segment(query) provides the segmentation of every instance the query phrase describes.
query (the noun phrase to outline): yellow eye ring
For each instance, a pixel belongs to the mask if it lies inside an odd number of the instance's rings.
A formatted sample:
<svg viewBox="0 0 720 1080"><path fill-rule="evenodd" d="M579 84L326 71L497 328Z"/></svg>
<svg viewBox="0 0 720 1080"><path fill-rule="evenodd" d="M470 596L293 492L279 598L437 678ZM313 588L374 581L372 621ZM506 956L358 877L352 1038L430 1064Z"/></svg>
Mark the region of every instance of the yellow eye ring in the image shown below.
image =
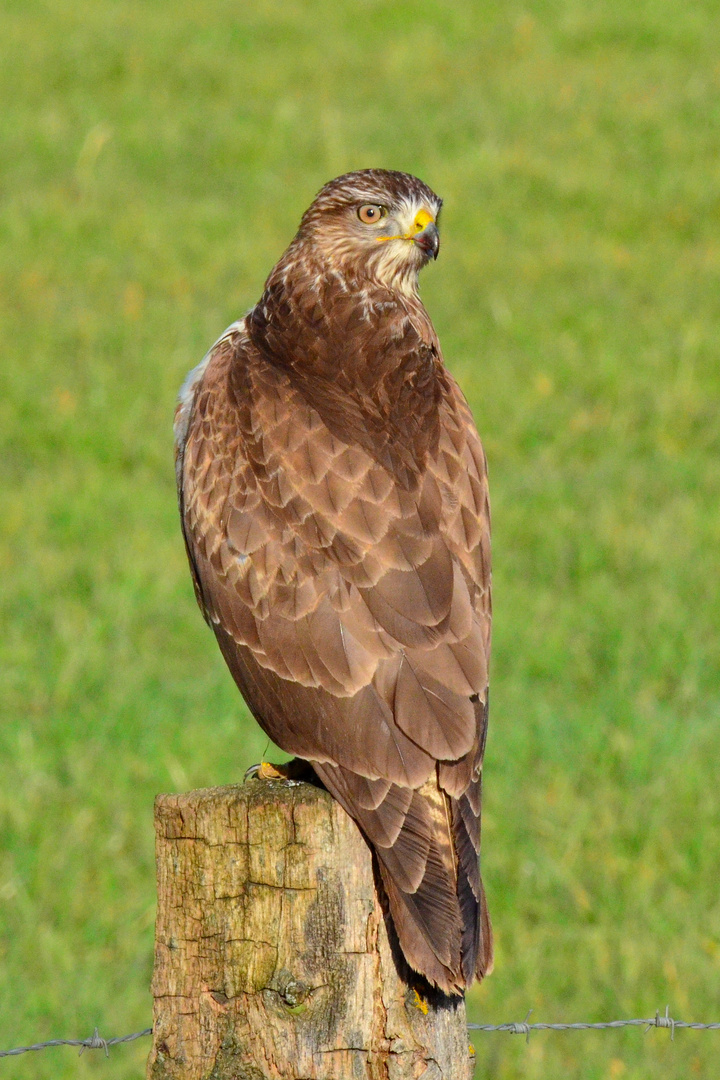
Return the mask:
<svg viewBox="0 0 720 1080"><path fill-rule="evenodd" d="M378 204L363 204L357 211L358 217L364 224L374 224L386 215L386 209L382 206Z"/></svg>

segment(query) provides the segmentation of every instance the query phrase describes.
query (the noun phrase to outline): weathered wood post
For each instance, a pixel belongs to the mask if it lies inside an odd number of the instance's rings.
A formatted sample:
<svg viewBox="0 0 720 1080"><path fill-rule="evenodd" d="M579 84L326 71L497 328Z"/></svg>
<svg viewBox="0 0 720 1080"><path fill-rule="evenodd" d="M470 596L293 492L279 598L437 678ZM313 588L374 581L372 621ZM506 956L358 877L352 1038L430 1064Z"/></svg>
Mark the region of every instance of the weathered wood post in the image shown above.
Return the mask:
<svg viewBox="0 0 720 1080"><path fill-rule="evenodd" d="M159 796L156 802L158 905L154 979L154 1031L147 1080L412 1080L467 1080L472 1074L464 1001L420 996L398 975L374 883L371 854L355 824L326 792L310 784L275 780L252 780L244 785Z"/></svg>

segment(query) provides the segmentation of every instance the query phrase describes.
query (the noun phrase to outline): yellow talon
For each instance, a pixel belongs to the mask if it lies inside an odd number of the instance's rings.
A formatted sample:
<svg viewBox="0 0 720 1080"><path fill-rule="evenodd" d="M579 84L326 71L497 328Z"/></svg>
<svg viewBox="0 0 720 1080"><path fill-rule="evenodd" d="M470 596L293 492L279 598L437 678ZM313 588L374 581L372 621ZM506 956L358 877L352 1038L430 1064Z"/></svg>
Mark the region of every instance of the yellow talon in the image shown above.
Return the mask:
<svg viewBox="0 0 720 1080"><path fill-rule="evenodd" d="M425 999L421 997L421 996L416 988L414 991L414 1004L424 1015L428 1015L428 1005Z"/></svg>
<svg viewBox="0 0 720 1080"><path fill-rule="evenodd" d="M262 761L259 766L258 773L258 777L265 780L280 779L286 779L286 773L284 773L276 766L268 762Z"/></svg>
<svg viewBox="0 0 720 1080"><path fill-rule="evenodd" d="M278 768L270 763L262 761L258 764L250 767L245 774L245 779L255 778L264 780L279 779L286 779L285 773L280 772Z"/></svg>
<svg viewBox="0 0 720 1080"><path fill-rule="evenodd" d="M245 774L245 780L253 779L270 780L283 780L293 782L312 778L312 771L308 763L300 759L295 758L283 764L277 765L264 761L250 767Z"/></svg>

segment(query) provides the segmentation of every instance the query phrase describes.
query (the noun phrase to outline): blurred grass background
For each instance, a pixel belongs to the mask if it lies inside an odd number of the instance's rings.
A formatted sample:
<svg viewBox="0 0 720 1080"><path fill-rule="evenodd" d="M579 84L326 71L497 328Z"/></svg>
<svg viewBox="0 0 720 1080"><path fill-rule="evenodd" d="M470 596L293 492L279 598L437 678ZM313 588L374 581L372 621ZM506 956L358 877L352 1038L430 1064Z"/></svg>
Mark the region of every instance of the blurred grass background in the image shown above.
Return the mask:
<svg viewBox="0 0 720 1080"><path fill-rule="evenodd" d="M169 430L178 385L218 333L253 302L317 188L334 174L380 165L416 172L444 196L442 257L423 276L423 292L451 366L471 401L488 452L494 513L495 621L492 722L487 764L484 869L497 936L497 972L468 999L473 1020L594 1020L649 1015L669 1002L673 1016L710 1021L720 1019L720 598L720 364L720 10L711 0L678 5L665 0L399 2L122 0L4 0L0 30L0 440L0 698L0 1049L51 1037L124 1034L149 1024L154 900L152 801L155 792L235 781L265 750L195 606L177 522ZM715 1077L718 1034L631 1032L476 1038L479 1078ZM140 1078L150 1041L146 1039L103 1056L61 1050L0 1062L0 1078Z"/></svg>

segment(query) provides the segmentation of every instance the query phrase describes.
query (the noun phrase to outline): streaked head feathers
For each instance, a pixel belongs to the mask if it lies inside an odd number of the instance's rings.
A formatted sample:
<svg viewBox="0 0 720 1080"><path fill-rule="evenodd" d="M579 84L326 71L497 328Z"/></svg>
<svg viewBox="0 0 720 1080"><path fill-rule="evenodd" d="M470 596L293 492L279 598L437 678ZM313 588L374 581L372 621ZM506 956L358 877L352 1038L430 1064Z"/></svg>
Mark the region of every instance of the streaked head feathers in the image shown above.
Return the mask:
<svg viewBox="0 0 720 1080"><path fill-rule="evenodd" d="M295 255L300 246L303 256L355 280L368 279L401 292L415 293L417 289L417 274L430 258L436 258L440 242L436 223L443 202L424 182L411 175L388 170L371 169L346 174L335 179L324 186L303 216L297 236L288 254Z"/></svg>

